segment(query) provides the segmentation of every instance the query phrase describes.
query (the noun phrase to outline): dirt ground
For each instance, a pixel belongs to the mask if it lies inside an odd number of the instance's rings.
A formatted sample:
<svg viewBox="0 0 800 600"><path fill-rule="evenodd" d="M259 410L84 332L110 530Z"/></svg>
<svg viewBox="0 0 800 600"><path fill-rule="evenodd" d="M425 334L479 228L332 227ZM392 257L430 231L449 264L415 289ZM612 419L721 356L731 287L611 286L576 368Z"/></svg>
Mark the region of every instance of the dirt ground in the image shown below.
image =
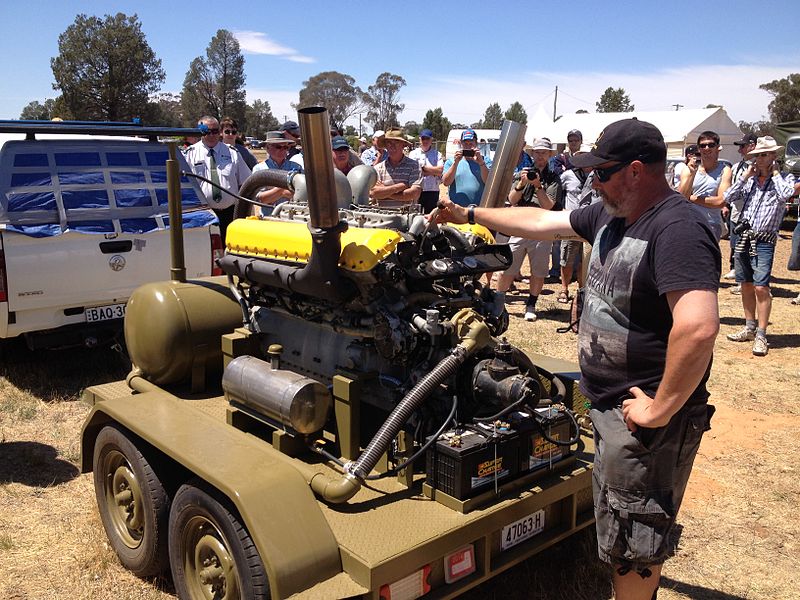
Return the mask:
<svg viewBox="0 0 800 600"><path fill-rule="evenodd" d="M795 564L800 556L800 522L794 512L800 501L800 437L797 426L800 413L800 307L789 303L800 291L799 274L786 272L790 232L784 231L777 251L768 357L753 357L750 345L728 342L724 337L743 325L740 298L730 293L731 283L723 282L719 297L721 318L710 388L717 411L702 444L679 519L680 551L665 567L658 599L770 600L800 598L800 581ZM17 344L6 344L0 367L0 566L0 597L22 600L48 598L159 599L175 597L169 580L143 581L122 570L108 545L96 509L91 474L81 475L75 466L80 456L78 433L88 408L78 401L81 389L89 384L121 378L125 373L125 361L110 352L29 353ZM464 596L474 600L485 598L603 599L612 597L607 572L596 564L592 531L586 531L541 556L537 556ZM525 349L575 360L575 335L554 333L568 319L565 306L556 302L557 285L548 283L539 303L539 320L533 324L521 320L525 294L511 295L511 340Z"/></svg>

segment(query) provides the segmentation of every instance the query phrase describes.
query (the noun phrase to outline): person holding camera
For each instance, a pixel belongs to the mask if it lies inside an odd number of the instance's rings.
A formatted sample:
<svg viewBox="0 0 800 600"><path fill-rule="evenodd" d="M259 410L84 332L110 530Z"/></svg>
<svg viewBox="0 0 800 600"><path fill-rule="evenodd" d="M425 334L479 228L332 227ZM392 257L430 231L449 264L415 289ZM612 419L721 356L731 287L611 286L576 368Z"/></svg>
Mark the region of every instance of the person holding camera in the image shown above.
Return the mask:
<svg viewBox="0 0 800 600"><path fill-rule="evenodd" d="M478 138L475 131L471 129L465 129L461 135L460 149L456 151L453 157L446 160L443 168L442 183L449 188L449 197L453 202L462 206L479 205L491 165L491 159L486 158L477 150L478 144Z"/></svg>
<svg viewBox="0 0 800 600"><path fill-rule="evenodd" d="M769 284L779 229L785 213L785 203L794 193L794 179L792 175L782 177L777 160L777 151L782 149L771 136L758 137L755 147L748 155L753 161L740 180L727 191L725 199L731 205L741 202L741 213L732 233L738 236L734 252L736 282L741 285L741 295L745 318L745 327L739 332L727 335L728 340L736 342L753 342L752 353L756 356L766 356L769 346L766 335L772 302Z"/></svg>
<svg viewBox="0 0 800 600"><path fill-rule="evenodd" d="M700 153L700 161L694 160L687 161L687 167L681 175L678 191L696 205L706 217L711 228L719 241L722 231L721 210L725 205L724 193L731 187L731 167L718 159L721 149L719 135L712 131L704 131L698 137L697 146Z"/></svg>
<svg viewBox="0 0 800 600"><path fill-rule="evenodd" d="M533 141L533 167L521 170L508 196L509 203L513 206L533 206L550 210L562 203L563 189L560 177L550 170L548 163L552 155L552 143L545 139L538 139ZM511 235L508 241L513 257L512 265L500 276L497 287L498 293L503 297L519 273L525 257L529 258L531 273L529 280L529 296L526 302L524 317L526 321L533 321L537 318L535 310L538 297L541 292L548 270L552 241L535 240Z"/></svg>

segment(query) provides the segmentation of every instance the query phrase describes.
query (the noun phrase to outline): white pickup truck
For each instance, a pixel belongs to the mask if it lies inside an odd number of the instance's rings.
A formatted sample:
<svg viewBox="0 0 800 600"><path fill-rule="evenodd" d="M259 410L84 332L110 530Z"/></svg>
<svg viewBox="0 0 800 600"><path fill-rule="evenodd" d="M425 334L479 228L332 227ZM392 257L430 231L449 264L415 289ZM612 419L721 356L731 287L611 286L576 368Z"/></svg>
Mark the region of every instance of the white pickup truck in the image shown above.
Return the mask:
<svg viewBox="0 0 800 600"><path fill-rule="evenodd" d="M132 291L142 284L169 278L170 268L166 172L167 146L157 141L158 136L180 135L195 131L110 124L20 122L0 121L0 325L0 339L24 336L29 348L93 345L109 340L121 329L126 303ZM181 184L186 271L189 278L216 274L214 260L223 251L214 213L204 208L203 196L195 179L183 178ZM181 170L190 170L180 154Z"/></svg>

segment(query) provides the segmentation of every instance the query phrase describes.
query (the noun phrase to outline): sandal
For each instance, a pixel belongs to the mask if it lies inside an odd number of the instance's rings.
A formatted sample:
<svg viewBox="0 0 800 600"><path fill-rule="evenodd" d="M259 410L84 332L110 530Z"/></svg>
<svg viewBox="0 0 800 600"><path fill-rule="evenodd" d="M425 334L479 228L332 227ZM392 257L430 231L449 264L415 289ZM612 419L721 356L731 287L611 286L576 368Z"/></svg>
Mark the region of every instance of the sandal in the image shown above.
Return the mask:
<svg viewBox="0 0 800 600"><path fill-rule="evenodd" d="M567 292L566 292L562 290L559 294L557 298L558 303L566 304L570 302L571 300Z"/></svg>

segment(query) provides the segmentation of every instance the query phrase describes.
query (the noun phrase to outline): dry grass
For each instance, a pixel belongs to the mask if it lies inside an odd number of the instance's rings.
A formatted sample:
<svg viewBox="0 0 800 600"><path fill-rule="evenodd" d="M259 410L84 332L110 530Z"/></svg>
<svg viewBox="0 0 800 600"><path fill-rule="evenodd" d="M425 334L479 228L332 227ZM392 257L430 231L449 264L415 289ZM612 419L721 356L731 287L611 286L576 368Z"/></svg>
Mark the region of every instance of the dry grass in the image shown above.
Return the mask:
<svg viewBox="0 0 800 600"><path fill-rule="evenodd" d="M680 553L666 565L659 599L765 600L798 598L799 580L795 564L800 553L800 524L793 511L800 503L800 437L797 428L800 405L800 367L798 361L800 307L788 303L800 290L796 275L785 270L789 244L787 238L778 243L769 356L753 358L749 345L727 342L723 337L743 324L740 299L729 294L727 283L720 294L722 324L710 386L718 412L700 450L680 518ZM97 513L91 475L80 475L73 464L79 457L78 433L87 408L77 401L84 385L121 378L127 370L125 360L109 352L41 353L34 356L13 344L4 346L7 356L0 368L0 562L5 572L0 581L0 597L17 599L80 598L151 600L175 597L169 581L142 581L121 568L109 547ZM589 530L534 558L464 596L468 599L533 597L556 600L611 598L608 575L595 558L593 532ZM566 321L566 309L555 301L557 286L550 283L540 301L539 321L531 324L521 319L525 295L512 305L510 339L525 349L569 359L575 358L575 336L554 331Z"/></svg>

